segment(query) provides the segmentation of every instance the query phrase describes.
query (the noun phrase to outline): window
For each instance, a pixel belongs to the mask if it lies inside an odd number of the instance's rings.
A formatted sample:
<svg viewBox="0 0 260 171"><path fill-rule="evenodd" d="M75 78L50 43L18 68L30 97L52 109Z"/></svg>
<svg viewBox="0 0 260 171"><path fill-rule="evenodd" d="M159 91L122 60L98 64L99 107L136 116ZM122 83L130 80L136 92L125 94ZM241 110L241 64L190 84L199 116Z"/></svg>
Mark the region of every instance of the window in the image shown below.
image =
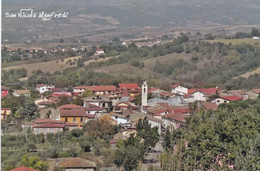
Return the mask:
<svg viewBox="0 0 260 171"><path fill-rule="evenodd" d="M68 118L66 116L65 121L66 122L68 122Z"/></svg>
<svg viewBox="0 0 260 171"><path fill-rule="evenodd" d="M227 101L224 101L225 104Z"/></svg>
<svg viewBox="0 0 260 171"><path fill-rule="evenodd" d="M81 117L80 121L82 124L83 121L83 117Z"/></svg>
<svg viewBox="0 0 260 171"><path fill-rule="evenodd" d="M105 103L103 103L103 107L105 107Z"/></svg>
<svg viewBox="0 0 260 171"><path fill-rule="evenodd" d="M73 121L74 124L76 122L76 118L74 116Z"/></svg>
<svg viewBox="0 0 260 171"><path fill-rule="evenodd" d="M220 102L220 100L217 100L217 102Z"/></svg>
<svg viewBox="0 0 260 171"><path fill-rule="evenodd" d="M146 92L146 88L144 88L144 94Z"/></svg>

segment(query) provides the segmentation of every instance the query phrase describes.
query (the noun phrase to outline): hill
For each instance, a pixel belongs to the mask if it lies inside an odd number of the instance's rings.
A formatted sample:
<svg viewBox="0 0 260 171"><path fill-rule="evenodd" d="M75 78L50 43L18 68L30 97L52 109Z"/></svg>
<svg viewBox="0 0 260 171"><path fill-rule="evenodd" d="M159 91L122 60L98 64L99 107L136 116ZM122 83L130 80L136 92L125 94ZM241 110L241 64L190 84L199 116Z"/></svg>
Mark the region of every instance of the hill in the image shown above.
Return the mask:
<svg viewBox="0 0 260 171"><path fill-rule="evenodd" d="M191 1L173 0L159 0L155 1L141 0L98 0L94 1L90 0L77 0L76 3L66 0L61 0L57 1L47 0L43 3L39 0L3 0L3 13L8 12L17 12L22 8L32 8L38 12L44 11L49 13L53 11L56 12L69 12L68 18L62 19L56 19L48 21L43 21L39 19L12 19L3 17L3 40L23 42L29 40L51 40L63 37L74 39L84 39L84 37L90 39L91 36L99 34L108 33L116 37L115 32L120 31L120 28L131 28L148 26L145 28L161 26L184 27L198 27L228 25L253 25L260 24L260 17L259 13L260 7L260 1L252 0L240 0L242 1L232 0L227 1L221 0L217 1L207 0L195 0ZM121 36L129 37L133 36L133 33L124 32ZM100 37L95 37L95 39L103 39L108 35L103 35Z"/></svg>

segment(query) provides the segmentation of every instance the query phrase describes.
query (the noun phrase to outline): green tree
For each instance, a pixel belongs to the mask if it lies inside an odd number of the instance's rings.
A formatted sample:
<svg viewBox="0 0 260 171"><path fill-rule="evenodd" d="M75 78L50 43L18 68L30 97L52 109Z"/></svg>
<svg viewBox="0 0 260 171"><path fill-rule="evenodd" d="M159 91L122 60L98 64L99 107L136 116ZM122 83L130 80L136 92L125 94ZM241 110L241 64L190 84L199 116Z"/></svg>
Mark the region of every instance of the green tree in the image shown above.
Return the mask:
<svg viewBox="0 0 260 171"><path fill-rule="evenodd" d="M82 97L88 97L92 95L92 92L90 90L86 89L82 94Z"/></svg>
<svg viewBox="0 0 260 171"><path fill-rule="evenodd" d="M71 103L68 97L64 95L63 95L59 97L59 100L57 105L60 106L67 104L70 104Z"/></svg>
<svg viewBox="0 0 260 171"><path fill-rule="evenodd" d="M39 156L35 155L36 156L30 156L27 154L23 156L20 163L20 166L23 166L31 168L38 169L41 171L46 171L48 168L48 164L45 162L41 160L40 160Z"/></svg>

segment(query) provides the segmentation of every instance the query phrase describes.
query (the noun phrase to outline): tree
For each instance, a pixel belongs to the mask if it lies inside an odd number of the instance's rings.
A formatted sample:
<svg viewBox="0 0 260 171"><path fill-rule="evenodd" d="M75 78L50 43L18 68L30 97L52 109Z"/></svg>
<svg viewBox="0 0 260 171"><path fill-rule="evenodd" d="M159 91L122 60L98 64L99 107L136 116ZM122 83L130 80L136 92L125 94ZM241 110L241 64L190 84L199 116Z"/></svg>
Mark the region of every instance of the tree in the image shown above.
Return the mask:
<svg viewBox="0 0 260 171"><path fill-rule="evenodd" d="M79 137L83 135L83 133L82 129L74 129L71 131L71 135L75 137Z"/></svg>
<svg viewBox="0 0 260 171"><path fill-rule="evenodd" d="M48 167L48 164L45 162L41 160L40 160L39 156L35 155L36 156L30 156L27 154L23 156L20 163L20 166L23 166L31 168L38 169L41 171L47 171Z"/></svg>
<svg viewBox="0 0 260 171"><path fill-rule="evenodd" d="M137 128L138 136L139 136L144 139L144 146L147 151L150 147L154 147L159 140L159 136L158 129L157 127L153 127L152 129L151 125L146 117L142 120L140 119L137 124Z"/></svg>
<svg viewBox="0 0 260 171"><path fill-rule="evenodd" d="M234 170L260 170L259 154L259 150L256 144L259 144L259 130L257 125L260 121L259 113L258 110L260 102L259 100L248 100L250 101L245 101L220 105L219 110L215 112L209 111L201 111L198 113L193 114L192 118L188 119L185 126L172 133L171 139L173 143L171 144L177 146L177 152L169 151L169 153L171 159L168 166L174 170L181 168L188 170L193 169L207 170L211 169L216 170L225 170L229 166L234 166Z"/></svg>
<svg viewBox="0 0 260 171"><path fill-rule="evenodd" d="M84 102L81 98L82 97L77 96L73 101L73 104L80 105L78 106L83 106Z"/></svg>
<svg viewBox="0 0 260 171"><path fill-rule="evenodd" d="M82 94L82 97L88 97L92 95L92 92L90 90L86 89Z"/></svg>
<svg viewBox="0 0 260 171"><path fill-rule="evenodd" d="M57 105L60 106L67 104L70 104L71 103L68 97L64 95L60 96L60 97Z"/></svg>

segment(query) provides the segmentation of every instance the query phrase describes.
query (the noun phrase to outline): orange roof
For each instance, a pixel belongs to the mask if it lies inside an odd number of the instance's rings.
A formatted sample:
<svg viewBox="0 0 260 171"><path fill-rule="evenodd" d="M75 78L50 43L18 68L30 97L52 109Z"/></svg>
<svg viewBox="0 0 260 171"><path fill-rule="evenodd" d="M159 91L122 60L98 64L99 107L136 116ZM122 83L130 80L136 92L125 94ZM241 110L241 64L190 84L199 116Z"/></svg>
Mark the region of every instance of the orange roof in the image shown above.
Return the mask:
<svg viewBox="0 0 260 171"><path fill-rule="evenodd" d="M243 100L243 98L242 97L234 96L224 96L220 98L230 101L236 101Z"/></svg>
<svg viewBox="0 0 260 171"><path fill-rule="evenodd" d="M214 111L218 109L218 105L215 103L207 102L203 102L202 104L205 109L208 110L213 110Z"/></svg>
<svg viewBox="0 0 260 171"><path fill-rule="evenodd" d="M60 106L57 108L61 110L62 109L66 110L77 109L83 109L83 107L78 105L72 104L68 104Z"/></svg>
<svg viewBox="0 0 260 171"><path fill-rule="evenodd" d="M74 87L74 89L87 89L94 92L97 91L115 91L116 89L116 87L111 85L112 86L107 85L109 86L82 86Z"/></svg>
<svg viewBox="0 0 260 171"><path fill-rule="evenodd" d="M260 89L252 89L251 91L257 94L260 94Z"/></svg>
<svg viewBox="0 0 260 171"><path fill-rule="evenodd" d="M38 171L38 170L26 167L22 166L11 170L9 171Z"/></svg>

